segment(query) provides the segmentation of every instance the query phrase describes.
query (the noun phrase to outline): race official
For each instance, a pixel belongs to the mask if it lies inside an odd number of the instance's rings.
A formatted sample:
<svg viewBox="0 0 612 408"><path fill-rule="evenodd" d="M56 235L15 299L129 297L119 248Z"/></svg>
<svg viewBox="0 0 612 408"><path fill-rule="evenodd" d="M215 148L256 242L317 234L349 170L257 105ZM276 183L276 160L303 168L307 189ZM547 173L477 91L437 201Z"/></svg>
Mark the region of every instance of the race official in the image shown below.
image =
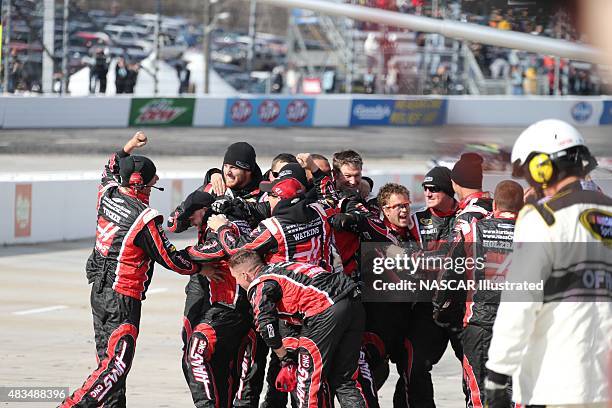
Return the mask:
<svg viewBox="0 0 612 408"><path fill-rule="evenodd" d="M523 177L535 190L538 197L551 197L536 204L525 206L518 215L514 238L515 243L506 280L512 282L543 283L543 288L526 291L507 290L503 293L495 322L487 363L488 375L485 383L488 407L508 407L507 384L512 377L512 400L524 406L569 407L607 407L611 401L608 376L612 339L612 265L612 256L610 228L612 224L612 199L600 192L584 189L580 183L597 164L582 136L573 126L558 120L544 120L531 125L519 136L512 150L513 175Z"/></svg>

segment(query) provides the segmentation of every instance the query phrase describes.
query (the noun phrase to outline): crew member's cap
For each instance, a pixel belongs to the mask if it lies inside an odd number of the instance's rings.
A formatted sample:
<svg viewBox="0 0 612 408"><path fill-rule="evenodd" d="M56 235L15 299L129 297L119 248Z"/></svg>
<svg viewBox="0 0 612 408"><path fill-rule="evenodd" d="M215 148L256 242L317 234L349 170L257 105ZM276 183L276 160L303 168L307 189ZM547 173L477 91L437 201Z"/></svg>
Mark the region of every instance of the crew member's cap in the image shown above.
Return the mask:
<svg viewBox="0 0 612 408"><path fill-rule="evenodd" d="M482 164L484 159L476 153L463 153L459 161L455 164L451 173L451 179L461 187L473 189L482 189L483 173Z"/></svg>
<svg viewBox="0 0 612 408"><path fill-rule="evenodd" d="M153 162L148 157L133 155L131 155L120 159L119 164L119 170L121 182L121 186L126 187L133 185L140 186L144 186L150 182L154 177L156 173L156 168Z"/></svg>
<svg viewBox="0 0 612 408"><path fill-rule="evenodd" d="M223 164L229 164L245 170L253 171L257 168L256 159L256 153L253 147L249 144L245 142L237 142L232 144L228 147L223 160Z"/></svg>
<svg viewBox="0 0 612 408"><path fill-rule="evenodd" d="M278 178L271 182L266 181L260 182L260 190L276 196L282 199L291 199L297 196L304 194L306 190L307 180L305 171L298 163L288 163L280 169Z"/></svg>
<svg viewBox="0 0 612 408"><path fill-rule="evenodd" d="M432 186L439 187L443 192L451 197L455 196L454 195L454 191L452 187L451 176L451 170L446 167L438 166L431 169L425 176L422 183L422 186Z"/></svg>

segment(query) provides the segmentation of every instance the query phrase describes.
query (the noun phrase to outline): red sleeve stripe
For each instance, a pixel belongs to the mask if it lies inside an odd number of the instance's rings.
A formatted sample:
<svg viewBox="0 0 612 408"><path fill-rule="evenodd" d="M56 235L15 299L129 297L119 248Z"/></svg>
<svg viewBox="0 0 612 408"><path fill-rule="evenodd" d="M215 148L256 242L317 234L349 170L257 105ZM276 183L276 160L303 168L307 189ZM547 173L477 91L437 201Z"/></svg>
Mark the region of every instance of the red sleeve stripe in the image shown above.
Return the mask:
<svg viewBox="0 0 612 408"><path fill-rule="evenodd" d="M253 305L255 321L258 330L260 329L259 325L260 303L263 295L262 294L262 290L263 284L261 284L257 286Z"/></svg>
<svg viewBox="0 0 612 408"><path fill-rule="evenodd" d="M202 260L218 260L226 255L222 249L221 249L213 253L205 252L198 250L196 246L188 247L188 254L195 259Z"/></svg>
<svg viewBox="0 0 612 408"><path fill-rule="evenodd" d="M192 262L190 269L186 269L174 263L167 251L163 243L159 234L159 231L156 226L154 220L147 223L147 227L150 233L153 238L155 245L158 251L162 258L169 267L172 270L181 274L189 274L195 270L195 266Z"/></svg>
<svg viewBox="0 0 612 408"><path fill-rule="evenodd" d="M387 228L382 228L374 221L367 217L367 221L370 226L380 234L393 241L396 241L393 236L389 233Z"/></svg>
<svg viewBox="0 0 612 408"><path fill-rule="evenodd" d="M414 227L415 234L414 234L416 239L418 243L422 243L422 238L418 221L416 214L412 214L411 216Z"/></svg>
<svg viewBox="0 0 612 408"><path fill-rule="evenodd" d="M150 212L149 207L139 215L126 234L125 238L123 239L122 243L117 260L117 266L115 270L115 280L113 284L113 288L114 290L119 281L122 276L123 255L127 247L132 245L134 239L138 233L143 227L143 219L148 212ZM144 284L142 290L144 293Z"/></svg>
<svg viewBox="0 0 612 408"><path fill-rule="evenodd" d="M223 229L220 234L219 240L224 249L230 256L236 253L241 249L252 250L256 251L257 249L269 240L272 236L269 230L267 228L251 242L248 243L241 247L234 248L230 248L225 241L225 235L228 231L228 229Z"/></svg>
<svg viewBox="0 0 612 408"><path fill-rule="evenodd" d="M314 286L310 285L305 285L285 275L271 273L264 275L267 277L271 277L279 283L282 287L284 282L298 287L305 291L310 291L314 292L318 294L320 298L324 299L326 303L330 306L334 304L334 302L331 298L328 293ZM314 313L310 310L300 310L300 312L304 312L305 316L310 316L314 314L318 313L323 310L320 310Z"/></svg>
<svg viewBox="0 0 612 408"><path fill-rule="evenodd" d="M276 239L278 247L277 254L278 255L284 256L284 261L288 262L291 261L289 248L287 242L283 229L276 217L273 217L268 219L263 222L274 237Z"/></svg>

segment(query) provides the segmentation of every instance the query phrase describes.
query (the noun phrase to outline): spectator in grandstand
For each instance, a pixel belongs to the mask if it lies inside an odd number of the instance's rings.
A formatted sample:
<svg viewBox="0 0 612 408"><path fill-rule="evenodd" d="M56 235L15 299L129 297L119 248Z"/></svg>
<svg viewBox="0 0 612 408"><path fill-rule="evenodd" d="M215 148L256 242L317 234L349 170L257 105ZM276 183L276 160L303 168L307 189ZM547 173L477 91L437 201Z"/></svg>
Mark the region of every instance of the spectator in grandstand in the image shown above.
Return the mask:
<svg viewBox="0 0 612 408"><path fill-rule="evenodd" d="M537 94L537 72L535 67L529 67L525 72L525 76L523 82L523 88L524 94L529 95L533 95Z"/></svg>
<svg viewBox="0 0 612 408"><path fill-rule="evenodd" d="M98 48L96 51L94 63L90 68L90 93L95 95L96 91L96 87L99 83L98 94L106 94L107 77L109 65L107 57L104 52L103 48Z"/></svg>
<svg viewBox="0 0 612 408"><path fill-rule="evenodd" d="M125 93L126 89L126 85L128 78L129 73L126 64L124 57L119 57L116 64L115 69L115 83L116 93L119 94Z"/></svg>
<svg viewBox="0 0 612 408"><path fill-rule="evenodd" d="M491 78L494 79L501 79L501 78L505 79L509 77L510 66L503 54L498 54L498 55L490 66L489 68L491 73Z"/></svg>
<svg viewBox="0 0 612 408"><path fill-rule="evenodd" d="M128 64L128 76L126 80L125 89L125 93L129 94L133 94L140 68L140 64L136 63L132 64Z"/></svg>
<svg viewBox="0 0 612 408"><path fill-rule="evenodd" d="M397 63L391 63L388 69L385 81L385 93L390 94L397 94L399 90L399 68Z"/></svg>
<svg viewBox="0 0 612 408"><path fill-rule="evenodd" d="M179 89L178 91L179 95L189 92L189 84L191 71L189 70L185 61L178 61L175 67L179 81Z"/></svg>
<svg viewBox="0 0 612 408"><path fill-rule="evenodd" d="M290 94L298 94L300 87L300 75L294 64L290 63L287 70L285 80L286 78L286 85L287 89Z"/></svg>
<svg viewBox="0 0 612 408"><path fill-rule="evenodd" d="M511 69L510 78L512 89L512 95L523 95L523 85L522 87L523 80L523 76L520 67L517 65L513 65Z"/></svg>
<svg viewBox="0 0 612 408"><path fill-rule="evenodd" d="M376 77L374 73L373 72L372 68L368 67L367 71L364 75L363 80L364 89L364 93L368 94L372 94L375 93L375 87Z"/></svg>
<svg viewBox="0 0 612 408"><path fill-rule="evenodd" d="M378 68L378 62L380 58L380 46L378 41L376 37L376 32L369 32L363 46L364 50L367 60L367 68L369 72Z"/></svg>
<svg viewBox="0 0 612 408"><path fill-rule="evenodd" d="M280 66L275 67L272 72L272 79L271 92L274 93L282 93L284 88L284 68L282 65L278 65Z"/></svg>

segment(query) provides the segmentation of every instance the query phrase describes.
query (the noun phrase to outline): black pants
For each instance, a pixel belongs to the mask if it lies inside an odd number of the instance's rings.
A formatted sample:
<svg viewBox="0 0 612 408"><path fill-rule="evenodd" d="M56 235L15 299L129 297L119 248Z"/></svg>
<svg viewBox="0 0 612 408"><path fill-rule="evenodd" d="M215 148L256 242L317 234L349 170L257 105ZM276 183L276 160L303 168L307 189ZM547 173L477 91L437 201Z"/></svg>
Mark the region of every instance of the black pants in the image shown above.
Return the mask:
<svg viewBox="0 0 612 408"><path fill-rule="evenodd" d="M221 305L211 304L208 280L199 274L191 277L185 289L186 297L182 331L183 349L182 368L195 405L201 407L227 406L229 401L233 401L233 406L242 407L257 406L263 382L263 369L267 348L262 339L257 337L251 328L252 320L247 310L235 310Z"/></svg>
<svg viewBox="0 0 612 408"><path fill-rule="evenodd" d="M336 394L341 407L360 408L365 408L365 400L356 384L359 354L365 319L364 310L361 302L355 299L346 298L339 301L322 313L306 318L303 325L299 341L298 354L298 369L296 394L300 408L316 408L326 406L324 395L324 379L328 380L332 396Z"/></svg>
<svg viewBox="0 0 612 408"><path fill-rule="evenodd" d="M466 404L467 408L481 408L485 406L485 400L484 383L487 373L485 365L488 360L488 352L492 337L492 326L481 326L472 324L468 324L464 329L461 336L464 354L463 359L463 385L467 395ZM512 398L512 391L511 386L507 388L508 396ZM515 407L512 403L508 408ZM537 408L537 406L527 406L530 407Z"/></svg>
<svg viewBox="0 0 612 408"><path fill-rule="evenodd" d="M366 401L368 408L379 408L378 396L377 392L382 386L388 377L389 373L389 363L386 354L384 343L380 337L374 333L370 332L364 332L360 351L359 364L359 369L357 383Z"/></svg>
<svg viewBox="0 0 612 408"><path fill-rule="evenodd" d="M278 391L275 386L275 382L281 367L281 363L275 352L271 350L266 376L267 390L261 408L283 408L287 406L288 398L288 393ZM279 331L283 339L283 346L289 350L294 351L298 348L301 326L293 325L281 320L279 323ZM291 404L292 408L296 408L299 402L292 393Z"/></svg>
<svg viewBox="0 0 612 408"><path fill-rule="evenodd" d="M242 341L249 332L250 324L244 313L241 313L229 308L213 305L204 315L202 321L194 327L183 355L182 365L184 374L189 386L195 406L209 408L224 407L228 406L228 400L233 399L234 390L238 388L235 384L236 374L236 363Z"/></svg>
<svg viewBox="0 0 612 408"><path fill-rule="evenodd" d="M406 335L405 346L407 353L408 376L400 376L394 396L394 407L399 408L404 407L435 408L433 384L431 377L431 371L434 365L438 363L450 342L458 361L463 362L463 354L459 331L443 328L437 325L432 318L433 308L431 303L419 302L414 305L409 315Z"/></svg>
<svg viewBox="0 0 612 408"><path fill-rule="evenodd" d="M364 304L366 308L366 334L381 340L386 354L395 365L400 378L396 386L396 399L398 394L407 395L406 383L403 379L408 378L410 374L412 354L411 346L407 338L409 317L412 307L412 303L394 302L369 302ZM388 375L389 370L386 356L381 356L376 352L376 348L370 346L367 350L366 357L373 372L377 388L381 387Z"/></svg>
<svg viewBox="0 0 612 408"><path fill-rule="evenodd" d="M244 338L243 338L238 352L236 365L238 372L236 376L237 385L235 394L233 400L233 407L257 407L263 387L266 360L269 349L265 342L252 326ZM249 324L252 323L249 315Z"/></svg>
<svg viewBox="0 0 612 408"><path fill-rule="evenodd" d="M96 407L102 405L113 408L126 406L125 389L125 382L133 361L141 314L141 301L115 292L110 286L100 288L93 284L91 294L91 303L98 362L98 366L87 379L84 384L62 403L60 407Z"/></svg>

